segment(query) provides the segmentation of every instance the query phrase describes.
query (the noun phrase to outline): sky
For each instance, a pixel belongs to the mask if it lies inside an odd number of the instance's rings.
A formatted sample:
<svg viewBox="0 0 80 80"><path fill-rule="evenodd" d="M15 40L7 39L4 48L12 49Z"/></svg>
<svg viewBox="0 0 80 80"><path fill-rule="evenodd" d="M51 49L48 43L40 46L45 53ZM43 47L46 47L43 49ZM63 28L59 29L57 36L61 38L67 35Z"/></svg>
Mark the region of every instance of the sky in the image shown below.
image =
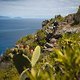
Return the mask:
<svg viewBox="0 0 80 80"><path fill-rule="evenodd" d="M64 16L70 13L74 13L77 12L78 7L80 4L80 0L0 0L0 16L3 16L16 17L31 18L50 18L55 16L56 15L62 14L60 15Z"/></svg>

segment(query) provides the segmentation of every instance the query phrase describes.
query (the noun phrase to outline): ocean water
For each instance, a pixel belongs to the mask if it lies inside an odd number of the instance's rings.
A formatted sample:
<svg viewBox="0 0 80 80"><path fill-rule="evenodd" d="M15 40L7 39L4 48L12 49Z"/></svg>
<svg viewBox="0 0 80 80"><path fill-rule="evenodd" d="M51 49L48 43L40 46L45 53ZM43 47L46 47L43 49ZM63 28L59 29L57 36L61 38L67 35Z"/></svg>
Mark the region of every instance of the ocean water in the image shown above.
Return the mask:
<svg viewBox="0 0 80 80"><path fill-rule="evenodd" d="M6 20L0 20L0 54L2 54L6 51L5 50L14 46L17 40L18 40L22 37L28 35L26 34L31 34L36 32L34 31L38 31L36 30L41 29L42 25L42 23L43 19L8 19Z"/></svg>

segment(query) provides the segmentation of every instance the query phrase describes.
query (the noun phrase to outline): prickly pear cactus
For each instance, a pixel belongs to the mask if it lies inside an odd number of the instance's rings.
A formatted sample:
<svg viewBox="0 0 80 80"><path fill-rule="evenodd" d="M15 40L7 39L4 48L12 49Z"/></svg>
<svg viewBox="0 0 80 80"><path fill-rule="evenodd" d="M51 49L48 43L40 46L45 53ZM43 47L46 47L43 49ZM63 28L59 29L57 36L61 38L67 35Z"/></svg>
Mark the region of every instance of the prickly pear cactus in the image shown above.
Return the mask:
<svg viewBox="0 0 80 80"><path fill-rule="evenodd" d="M29 58L25 55L23 55L24 57L28 59L31 63L32 67L31 69L31 73L34 77L35 75L36 74L34 69L33 68L38 60L40 56L40 46L37 46L34 51L32 57L30 61ZM26 69L21 73L20 78L20 80L25 80L29 77L27 75L28 69ZM35 73L35 74L34 75L34 73ZM33 79L32 78L32 80L33 80Z"/></svg>
<svg viewBox="0 0 80 80"><path fill-rule="evenodd" d="M31 63L32 67L34 67L40 56L40 46L37 46L34 51L32 56Z"/></svg>

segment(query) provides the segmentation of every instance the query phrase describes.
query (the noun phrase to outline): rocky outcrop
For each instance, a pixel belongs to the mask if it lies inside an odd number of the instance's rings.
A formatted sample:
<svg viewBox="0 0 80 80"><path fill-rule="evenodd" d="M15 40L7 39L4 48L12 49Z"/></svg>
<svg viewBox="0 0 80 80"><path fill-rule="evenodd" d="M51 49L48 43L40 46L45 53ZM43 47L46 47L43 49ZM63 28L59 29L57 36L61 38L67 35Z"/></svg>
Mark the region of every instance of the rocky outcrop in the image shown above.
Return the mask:
<svg viewBox="0 0 80 80"><path fill-rule="evenodd" d="M69 23L73 23L74 18L74 14L69 14L69 15L65 17L65 23L66 21L69 25Z"/></svg>
<svg viewBox="0 0 80 80"><path fill-rule="evenodd" d="M46 20L42 22L42 27L46 26L49 22L49 20Z"/></svg>
<svg viewBox="0 0 80 80"><path fill-rule="evenodd" d="M52 44L56 43L57 39L53 38L50 40L50 43L54 43Z"/></svg>
<svg viewBox="0 0 80 80"><path fill-rule="evenodd" d="M75 23L80 23L80 5L79 8L77 12L74 17Z"/></svg>
<svg viewBox="0 0 80 80"><path fill-rule="evenodd" d="M46 48L53 48L53 44L47 43L44 45Z"/></svg>
<svg viewBox="0 0 80 80"><path fill-rule="evenodd" d="M71 26L68 24L66 26L59 30L57 30L55 34L57 35L67 33L79 33L80 31L80 26L75 27Z"/></svg>

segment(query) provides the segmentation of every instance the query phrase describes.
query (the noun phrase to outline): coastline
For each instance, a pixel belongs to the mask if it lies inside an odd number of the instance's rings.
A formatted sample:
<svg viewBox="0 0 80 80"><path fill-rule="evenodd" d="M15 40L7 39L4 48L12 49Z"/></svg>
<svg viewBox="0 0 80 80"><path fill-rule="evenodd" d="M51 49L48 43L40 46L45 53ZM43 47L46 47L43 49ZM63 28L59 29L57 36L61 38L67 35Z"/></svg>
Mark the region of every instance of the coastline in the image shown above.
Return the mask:
<svg viewBox="0 0 80 80"><path fill-rule="evenodd" d="M11 79L14 80L15 77L15 80L19 80L19 79L21 75L25 70L25 69L29 69L29 73L37 80L41 77L41 80L44 79L46 79L46 76L49 78L47 79L58 79L56 80L65 79L71 79L79 80L80 76L79 72L80 66L80 47L80 20L75 17L78 17L80 14L78 16L76 12L75 14L71 14L65 17L63 17L60 15L57 16L57 17L47 20L43 21L41 25L42 25L42 28L38 30L33 34L29 34L26 36L22 37L17 41L15 46L14 47L7 50L6 51L4 55L0 57L0 68L2 75L1 74L1 79L2 79L6 76L11 80ZM56 31L54 32L53 28L55 19L56 20L57 20L59 24L59 25ZM36 76L33 75L32 70L32 68L36 75ZM33 57L33 63L31 63L32 59ZM29 79L31 78L33 80L29 75L28 78ZM21 77L25 78L24 75ZM38 46L36 50L36 48L37 44ZM34 64L34 67L31 65ZM6 72L6 74L3 73ZM39 75L36 74L39 73ZM74 67L72 66L75 65ZM67 73L68 75L65 74ZM13 76L10 75L12 74ZM37 58L37 62L36 60ZM40 73L39 71L40 69ZM44 74L48 74L46 75Z"/></svg>

